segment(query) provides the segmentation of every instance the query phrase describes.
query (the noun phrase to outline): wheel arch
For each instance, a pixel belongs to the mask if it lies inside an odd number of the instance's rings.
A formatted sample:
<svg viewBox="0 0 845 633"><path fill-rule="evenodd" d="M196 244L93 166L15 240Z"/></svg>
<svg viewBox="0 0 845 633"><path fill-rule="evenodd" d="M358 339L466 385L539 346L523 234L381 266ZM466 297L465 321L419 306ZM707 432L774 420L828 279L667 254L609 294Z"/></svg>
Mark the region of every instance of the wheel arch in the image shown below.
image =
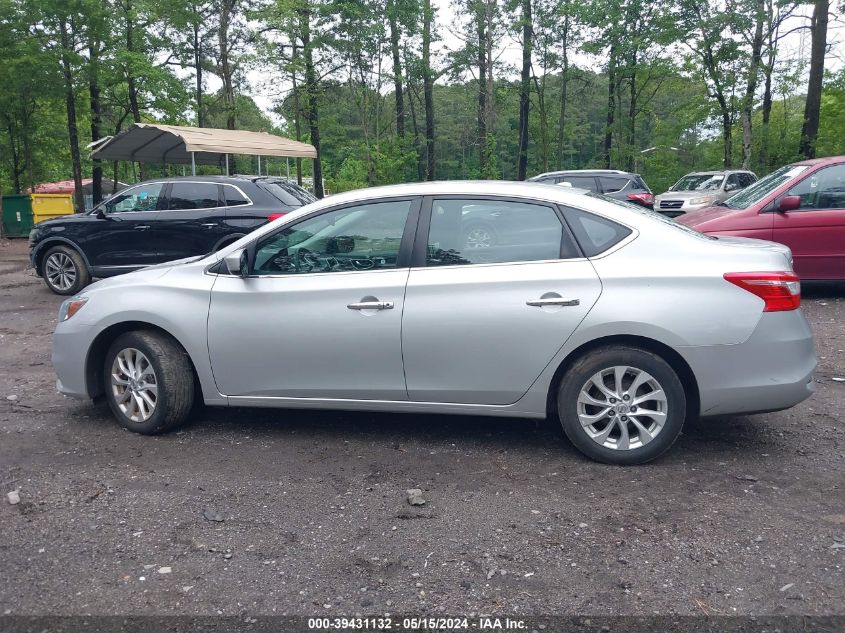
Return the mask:
<svg viewBox="0 0 845 633"><path fill-rule="evenodd" d="M613 345L619 345L629 347L637 347L651 352L659 356L671 366L678 376L685 390L687 405L687 419L697 417L700 412L700 396L698 383L694 373L685 359L671 347L655 339L636 335L610 335L597 338L587 342L574 349L561 361L552 378L547 395L546 409L548 417L554 418L557 414L557 393L564 375L575 362L586 354L595 349Z"/></svg>
<svg viewBox="0 0 845 633"><path fill-rule="evenodd" d="M56 246L65 246L74 250L82 257L89 274L92 274L92 267L86 255L79 245L69 239L62 237L55 237L51 236L38 244L33 252L32 263L38 276L43 276L43 261L46 254L49 250Z"/></svg>
<svg viewBox="0 0 845 633"><path fill-rule="evenodd" d="M133 320L116 323L105 328L96 336L89 348L85 363L85 377L87 393L95 400L104 394L103 378L104 360L110 346L121 334L132 331L146 330L167 337L177 344L185 353L194 376L194 382L196 391L195 395L201 401L203 397L201 382L193 359L185 346L176 336L159 326L149 322Z"/></svg>

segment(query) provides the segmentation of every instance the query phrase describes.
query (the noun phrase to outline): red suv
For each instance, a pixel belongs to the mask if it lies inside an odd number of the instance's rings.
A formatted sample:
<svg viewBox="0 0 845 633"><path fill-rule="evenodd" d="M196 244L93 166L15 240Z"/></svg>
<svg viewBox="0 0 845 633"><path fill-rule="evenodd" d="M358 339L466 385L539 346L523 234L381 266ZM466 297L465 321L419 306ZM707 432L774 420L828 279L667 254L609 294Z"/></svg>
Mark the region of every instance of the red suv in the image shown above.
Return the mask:
<svg viewBox="0 0 845 633"><path fill-rule="evenodd" d="M792 250L795 270L803 280L845 280L845 155L798 162L781 168L761 179L751 186L718 205L682 216L676 221L710 235L726 235L765 239L785 244Z"/></svg>

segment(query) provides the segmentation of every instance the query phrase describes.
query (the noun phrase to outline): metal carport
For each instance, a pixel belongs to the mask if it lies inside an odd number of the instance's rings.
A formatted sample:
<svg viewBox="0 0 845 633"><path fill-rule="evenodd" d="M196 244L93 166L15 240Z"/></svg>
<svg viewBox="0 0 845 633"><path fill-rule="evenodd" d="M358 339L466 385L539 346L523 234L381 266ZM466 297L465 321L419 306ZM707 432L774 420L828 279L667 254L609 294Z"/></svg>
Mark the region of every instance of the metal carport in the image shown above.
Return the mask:
<svg viewBox="0 0 845 633"><path fill-rule="evenodd" d="M150 163L173 164L191 164L194 176L197 164L225 166L225 172L229 173L229 154L284 157L317 158L316 148L309 144L262 132L154 124L136 123L126 130L101 142L92 152L92 158L107 161L123 160Z"/></svg>

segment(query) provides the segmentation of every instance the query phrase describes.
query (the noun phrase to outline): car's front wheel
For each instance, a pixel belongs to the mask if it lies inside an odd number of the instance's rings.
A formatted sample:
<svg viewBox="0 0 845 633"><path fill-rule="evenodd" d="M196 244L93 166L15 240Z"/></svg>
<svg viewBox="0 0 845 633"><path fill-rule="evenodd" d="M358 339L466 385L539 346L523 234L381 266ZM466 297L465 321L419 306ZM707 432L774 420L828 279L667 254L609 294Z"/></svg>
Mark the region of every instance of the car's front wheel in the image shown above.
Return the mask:
<svg viewBox="0 0 845 633"><path fill-rule="evenodd" d="M686 399L682 383L673 368L658 355L644 349L610 346L591 351L576 361L562 379L558 393L558 413L565 433L577 448L590 457L601 462L619 464L641 464L657 458L673 444L681 432L686 416Z"/></svg>
<svg viewBox="0 0 845 633"><path fill-rule="evenodd" d="M60 295L73 295L90 283L90 275L82 257L75 249L65 246L55 246L45 254L42 264L42 276L48 288L53 292Z"/></svg>
<svg viewBox="0 0 845 633"><path fill-rule="evenodd" d="M116 339L107 352L104 364L104 390L109 407L120 424L131 431L143 434L158 434L184 423L190 413L194 398L194 375L187 353L171 338L158 332L141 330L124 333Z"/></svg>

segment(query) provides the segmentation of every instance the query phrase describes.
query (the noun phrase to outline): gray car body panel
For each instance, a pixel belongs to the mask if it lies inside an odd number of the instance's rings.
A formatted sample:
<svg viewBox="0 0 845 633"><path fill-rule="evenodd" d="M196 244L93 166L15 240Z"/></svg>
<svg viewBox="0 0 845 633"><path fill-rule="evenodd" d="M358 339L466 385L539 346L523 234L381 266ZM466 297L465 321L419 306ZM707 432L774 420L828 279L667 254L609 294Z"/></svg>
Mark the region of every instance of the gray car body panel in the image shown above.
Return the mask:
<svg viewBox="0 0 845 633"><path fill-rule="evenodd" d="M815 359L812 336L801 311L763 313L762 300L722 279L725 272L791 270L789 248L774 243L736 238L715 240L679 227L658 215L575 193L554 185L489 182L445 182L386 187L345 193L311 204L261 228L218 253L196 261L154 267L91 285L81 295L90 300L73 318L57 325L53 355L61 392L83 397L91 395L84 379L87 354L94 339L108 327L127 321L146 323L171 333L190 354L207 404L545 417L550 389L559 367L581 347L609 337L640 337L670 347L686 361L695 376L703 415L759 411L790 407L811 395ZM220 259L281 227L335 206L384 198L457 194L525 198L581 209L629 226L631 235L598 257L556 261L340 273L322 273L243 279L209 271ZM345 303L379 291L396 293L397 307L371 315L346 309ZM525 306L525 302L548 291L579 299L580 306L549 309ZM266 367L281 341L298 346L298 363ZM271 296L273 287L298 288L301 303L293 304ZM217 291L221 319L209 328L209 308ZM239 361L247 345L260 363L250 368ZM507 367L519 346L532 352ZM394 345L409 355L397 361L387 347ZM405 391L393 375L401 370L408 378ZM430 302L435 293L446 294L440 308ZM220 389L222 376L238 389ZM380 320L386 327L382 333L371 327ZM282 368L275 385L266 379ZM270 294L250 293L263 284ZM372 381L365 372L376 362ZM481 320L477 328L468 327L474 317ZM435 359L445 356L444 365L438 369ZM245 310L262 311L244 319ZM310 344L314 358L305 358Z"/></svg>

